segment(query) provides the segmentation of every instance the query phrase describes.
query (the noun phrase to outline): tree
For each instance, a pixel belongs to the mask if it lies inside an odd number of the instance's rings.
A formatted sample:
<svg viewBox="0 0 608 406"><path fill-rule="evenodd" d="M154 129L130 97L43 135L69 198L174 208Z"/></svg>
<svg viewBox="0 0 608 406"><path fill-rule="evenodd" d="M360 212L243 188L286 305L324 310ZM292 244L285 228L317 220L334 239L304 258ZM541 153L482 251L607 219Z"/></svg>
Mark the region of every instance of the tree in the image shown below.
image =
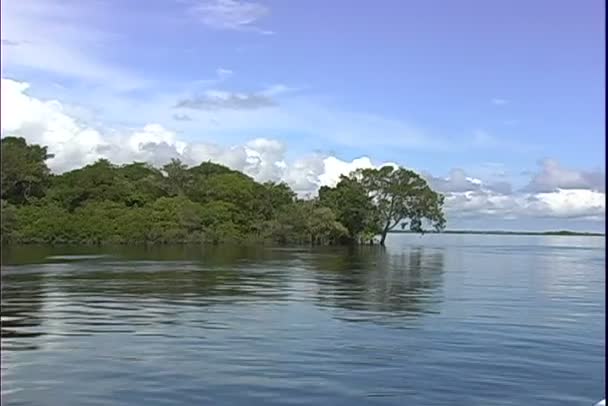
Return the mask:
<svg viewBox="0 0 608 406"><path fill-rule="evenodd" d="M1 200L1 217L0 215L1 229L0 238L2 243L7 242L12 240L14 229L15 231L16 215L16 208L5 200Z"/></svg>
<svg viewBox="0 0 608 406"><path fill-rule="evenodd" d="M110 201L123 204L129 201L133 183L120 176L119 169L109 161L105 159L100 159L92 164L79 169L74 170L52 178L52 186L49 192L49 197L71 212L78 208L83 206L90 202Z"/></svg>
<svg viewBox="0 0 608 406"><path fill-rule="evenodd" d="M237 171L235 171L225 166L208 161L202 163L198 166L192 167L188 170L192 175L196 176L209 177L215 175L225 174L232 173L240 173Z"/></svg>
<svg viewBox="0 0 608 406"><path fill-rule="evenodd" d="M341 176L340 182L333 188L326 186L321 187L319 191L319 203L323 206L330 208L336 214L336 218L348 231L347 236L351 243L359 240L363 235L372 232L377 233L376 226L377 222L374 217L374 207L372 201L363 185L355 180L345 176Z"/></svg>
<svg viewBox="0 0 608 406"><path fill-rule="evenodd" d="M166 181L160 170L157 169L146 163L140 162L133 163L124 165L118 168L119 175L127 182L129 193L125 202L128 207L141 207L154 202L156 199L167 196L169 194L164 190Z"/></svg>
<svg viewBox="0 0 608 406"><path fill-rule="evenodd" d="M192 184L192 174L188 171L188 167L178 159L171 159L171 161L165 165L162 168L166 176L164 179L165 190L169 196L185 195Z"/></svg>
<svg viewBox="0 0 608 406"><path fill-rule="evenodd" d="M443 197L431 190L423 179L411 171L389 167L355 172L349 176L343 176L335 187L322 187L317 198L300 200L286 183L259 183L246 174L209 161L190 168L178 160L173 160L160 170L140 161L118 166L105 159L62 174L52 175L44 161L51 157L45 147L27 144L23 138L7 137L2 140L2 241L22 243L188 243L240 241L273 241L286 244L331 244L369 240L381 233L383 245L387 233L398 224L417 232L423 232L423 226L430 221L439 230L445 225L442 211Z"/></svg>
<svg viewBox="0 0 608 406"><path fill-rule="evenodd" d="M335 213L328 207L313 208L310 216L308 216L306 225L308 232L310 235L310 242L313 244L333 244L339 241L343 237L348 236L348 231L345 226L338 221L336 219Z"/></svg>
<svg viewBox="0 0 608 406"><path fill-rule="evenodd" d="M254 210L261 220L267 221L274 217L279 209L283 207L291 204L295 201L296 195L287 184L283 183L267 182L256 187L256 192Z"/></svg>
<svg viewBox="0 0 608 406"><path fill-rule="evenodd" d="M47 152L47 147L43 147L38 145L28 145L24 138L10 137L6 137L1 140L1 198L11 203L16 204L20 204L29 203L32 198L39 198L44 196L45 190L48 185L50 171L45 161L53 157L53 155Z"/></svg>
<svg viewBox="0 0 608 406"><path fill-rule="evenodd" d="M365 188L375 207L381 229L381 237L380 244L384 245L388 232L398 225L403 229L409 225L411 231L422 233L424 232L423 224L428 221L437 231L442 230L445 226L445 220L442 208L444 201L444 197L432 190L424 179L415 172L402 168L395 168L391 166L385 166L379 169L358 169L352 176Z"/></svg>
<svg viewBox="0 0 608 406"><path fill-rule="evenodd" d="M202 206L201 215L201 219L204 229L205 241L216 244L222 241L230 241L240 239L241 235L240 231L237 225L237 219L239 216L238 208L232 203L221 201L214 201Z"/></svg>

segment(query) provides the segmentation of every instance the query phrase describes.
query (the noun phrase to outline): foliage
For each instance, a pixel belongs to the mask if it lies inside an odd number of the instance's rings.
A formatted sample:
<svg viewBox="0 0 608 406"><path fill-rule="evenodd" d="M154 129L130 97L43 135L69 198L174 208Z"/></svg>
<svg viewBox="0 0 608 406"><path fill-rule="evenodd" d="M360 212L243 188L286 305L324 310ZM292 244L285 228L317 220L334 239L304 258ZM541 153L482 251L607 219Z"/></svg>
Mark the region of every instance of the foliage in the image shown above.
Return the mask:
<svg viewBox="0 0 608 406"><path fill-rule="evenodd" d="M141 161L119 166L102 159L90 165L53 176L44 162L50 157L45 146L27 145L22 138L2 138L2 242L31 243L78 243L91 244L114 243L126 244L207 243L254 241L266 241L283 244L334 244L372 240L375 235L382 234L382 244L387 232L399 224L409 224L411 231L422 232L423 221L430 221L436 229L441 229L445 223L441 209L443 198L431 190L422 178L409 170L388 168L360 170L348 176L343 176L335 187L321 187L318 199L300 200L287 184L274 182L258 183L245 174L211 162L205 162L190 168L179 160L173 160L159 170Z"/></svg>
<svg viewBox="0 0 608 406"><path fill-rule="evenodd" d="M1 200L1 208L2 212L1 219L1 237L2 243L8 242L12 239L16 225L16 208L5 200Z"/></svg>
<svg viewBox="0 0 608 406"><path fill-rule="evenodd" d="M424 222L428 222L438 231L445 227L445 220L442 209L445 197L433 191L422 177L413 171L402 168L395 168L391 166L385 166L379 169L360 169L352 175L365 189L377 212L380 229L381 238L380 243L384 245L387 233L398 225L403 229L408 226L411 231L422 233Z"/></svg>
<svg viewBox="0 0 608 406"><path fill-rule="evenodd" d="M36 145L27 145L25 139L13 137L4 137L1 142L1 194L2 199L14 204L23 204L31 201L31 199L43 196L49 177L50 172L44 161L53 156L47 153L47 148Z"/></svg>
<svg viewBox="0 0 608 406"><path fill-rule="evenodd" d="M343 175L336 187L332 188L325 186L321 187L319 191L319 198L321 205L331 208L336 214L337 219L347 230L347 236L350 241L355 241L359 238L364 238L365 235L378 233L377 226L378 223L375 217L375 212L372 200L361 183Z"/></svg>
<svg viewBox="0 0 608 406"><path fill-rule="evenodd" d="M170 196L182 195L186 194L186 191L192 186L193 180L193 176L188 170L187 166L177 159L172 159L171 162L163 166L164 177L162 182L164 191Z"/></svg>

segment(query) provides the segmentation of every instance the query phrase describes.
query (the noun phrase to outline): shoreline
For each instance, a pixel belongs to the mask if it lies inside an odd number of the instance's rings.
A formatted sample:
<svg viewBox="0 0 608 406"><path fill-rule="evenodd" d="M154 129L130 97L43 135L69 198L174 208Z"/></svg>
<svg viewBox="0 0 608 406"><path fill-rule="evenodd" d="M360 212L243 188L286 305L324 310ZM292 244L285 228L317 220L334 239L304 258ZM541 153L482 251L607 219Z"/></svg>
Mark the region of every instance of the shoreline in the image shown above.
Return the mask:
<svg viewBox="0 0 608 406"><path fill-rule="evenodd" d="M244 246L266 246L297 247L308 247L331 246L337 247L360 246L375 246L380 244L357 243L310 244L293 242L282 244L268 240L251 238L251 239L246 238L242 240L230 241L223 241L215 243L208 241L188 241L182 240L161 242L157 241L75 241L19 241L3 242L1 247L22 246L132 246L157 247L174 245L186 246L217 246L221 245ZM479 235L525 236L553 236L576 237L605 237L605 234L588 232L556 231L537 232L517 231L498 231L450 230L440 232L432 231L428 231L423 234ZM423 236L418 233L406 230L397 230L389 232L389 234L413 234Z"/></svg>

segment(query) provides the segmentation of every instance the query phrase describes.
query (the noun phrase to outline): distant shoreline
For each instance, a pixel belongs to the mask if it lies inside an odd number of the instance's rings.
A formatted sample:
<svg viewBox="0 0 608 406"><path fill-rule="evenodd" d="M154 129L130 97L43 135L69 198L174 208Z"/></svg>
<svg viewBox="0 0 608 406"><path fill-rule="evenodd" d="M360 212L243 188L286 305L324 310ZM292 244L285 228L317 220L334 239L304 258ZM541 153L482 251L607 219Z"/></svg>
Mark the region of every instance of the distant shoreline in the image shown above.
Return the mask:
<svg viewBox="0 0 608 406"><path fill-rule="evenodd" d="M431 231L425 232L429 234L464 234L487 235L528 235L551 236L588 236L599 237L597 236L605 237L604 233L585 232L565 231L566 230L558 231L532 232L533 231L506 231L492 230L486 231L464 230L445 230L440 232ZM389 233L397 233L414 234L416 233L406 230L394 230Z"/></svg>

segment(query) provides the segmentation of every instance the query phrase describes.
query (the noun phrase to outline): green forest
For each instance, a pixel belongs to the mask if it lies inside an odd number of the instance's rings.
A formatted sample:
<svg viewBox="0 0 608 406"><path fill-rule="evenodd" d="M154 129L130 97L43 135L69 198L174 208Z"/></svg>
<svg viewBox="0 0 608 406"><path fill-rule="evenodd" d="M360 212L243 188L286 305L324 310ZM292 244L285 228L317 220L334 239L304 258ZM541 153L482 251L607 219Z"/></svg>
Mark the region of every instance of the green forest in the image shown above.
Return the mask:
<svg viewBox="0 0 608 406"><path fill-rule="evenodd" d="M362 169L342 177L335 187L321 187L315 198L301 199L284 183L259 183L245 174L211 162L205 162L189 167L176 159L158 169L140 161L118 166L104 159L78 169L60 174L52 174L46 163L52 157L46 146L30 145L22 138L6 137L1 140L2 167L1 179L2 243L138 244L252 242L266 242L280 244L337 244L370 243L379 235L379 242L384 245L387 233L396 228L421 233L427 229L444 230L443 196L433 191L423 178L411 170L387 166L377 169Z"/></svg>

